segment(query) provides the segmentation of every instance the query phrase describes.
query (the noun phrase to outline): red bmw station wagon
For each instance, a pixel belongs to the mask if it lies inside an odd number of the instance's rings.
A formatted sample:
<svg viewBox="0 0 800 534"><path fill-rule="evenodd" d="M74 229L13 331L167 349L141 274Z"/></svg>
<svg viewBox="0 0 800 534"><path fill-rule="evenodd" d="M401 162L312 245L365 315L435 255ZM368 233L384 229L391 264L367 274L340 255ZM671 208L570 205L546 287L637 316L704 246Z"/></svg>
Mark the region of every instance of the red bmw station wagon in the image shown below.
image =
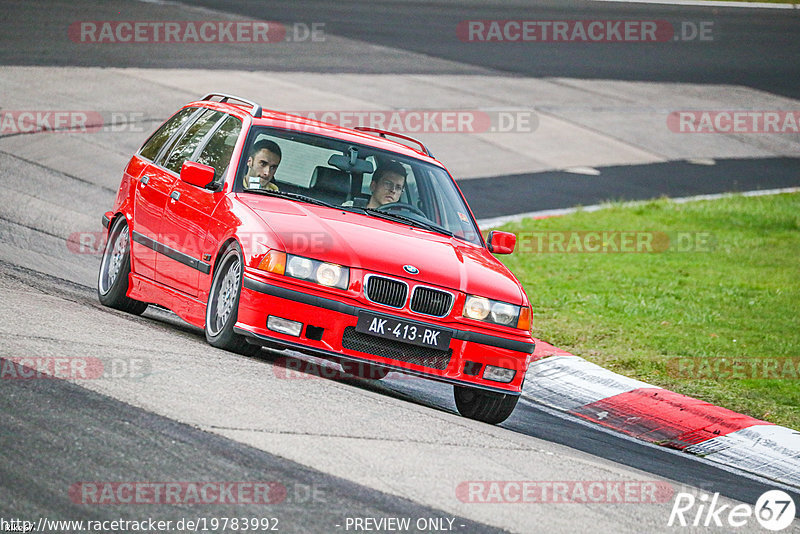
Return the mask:
<svg viewBox="0 0 800 534"><path fill-rule="evenodd" d="M485 241L464 198L450 174L421 143L407 136L366 128L349 129L261 108L258 104L233 96L213 93L182 108L153 133L126 166L113 208L102 216L108 237L98 277L98 298L105 305L140 315L150 302L168 308L193 325L203 328L211 346L251 355L263 347L289 349L336 361L350 374L378 380L395 371L453 384L456 406L463 416L495 424L504 421L515 408L535 345L530 333L532 310L521 284L492 254L512 253L516 240L513 234L491 231Z"/></svg>

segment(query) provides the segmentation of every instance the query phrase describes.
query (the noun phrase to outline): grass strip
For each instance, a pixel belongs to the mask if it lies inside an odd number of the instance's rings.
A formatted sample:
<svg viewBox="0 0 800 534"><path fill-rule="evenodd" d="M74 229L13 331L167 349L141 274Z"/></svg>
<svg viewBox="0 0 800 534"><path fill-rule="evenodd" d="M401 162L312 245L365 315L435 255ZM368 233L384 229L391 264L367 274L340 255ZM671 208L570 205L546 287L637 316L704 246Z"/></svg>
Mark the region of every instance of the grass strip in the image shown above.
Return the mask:
<svg viewBox="0 0 800 534"><path fill-rule="evenodd" d="M499 228L518 234L517 252L501 259L522 281L535 309L534 335L570 352L619 373L749 415L800 430L800 206L800 194L785 194L757 197L737 197L677 204L664 199L639 205L608 204L607 209L539 220L528 219Z"/></svg>

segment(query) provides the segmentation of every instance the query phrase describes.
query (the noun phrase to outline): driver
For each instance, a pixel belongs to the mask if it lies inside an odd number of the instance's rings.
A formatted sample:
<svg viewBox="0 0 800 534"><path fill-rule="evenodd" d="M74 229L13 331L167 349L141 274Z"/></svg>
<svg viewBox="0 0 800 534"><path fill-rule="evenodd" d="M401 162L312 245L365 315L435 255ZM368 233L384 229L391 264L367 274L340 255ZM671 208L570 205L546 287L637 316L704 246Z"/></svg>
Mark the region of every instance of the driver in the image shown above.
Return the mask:
<svg viewBox="0 0 800 534"><path fill-rule="evenodd" d="M403 165L395 161L390 161L379 166L373 174L370 186L371 196L365 208L375 209L390 203L398 202L405 186L406 178L406 171Z"/></svg>

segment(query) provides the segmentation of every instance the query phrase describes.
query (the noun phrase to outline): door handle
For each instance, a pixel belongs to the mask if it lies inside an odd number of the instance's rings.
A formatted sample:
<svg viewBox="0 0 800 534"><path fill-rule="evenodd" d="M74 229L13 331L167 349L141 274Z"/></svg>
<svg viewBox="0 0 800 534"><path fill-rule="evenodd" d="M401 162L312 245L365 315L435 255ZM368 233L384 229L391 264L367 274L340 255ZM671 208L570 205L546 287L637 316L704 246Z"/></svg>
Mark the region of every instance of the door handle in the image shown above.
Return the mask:
<svg viewBox="0 0 800 534"><path fill-rule="evenodd" d="M140 179L140 183L143 188L149 182L150 178L150 176L145 175Z"/></svg>
<svg viewBox="0 0 800 534"><path fill-rule="evenodd" d="M176 201L179 200L180 196L180 192L178 191L172 191L170 194L172 201Z"/></svg>

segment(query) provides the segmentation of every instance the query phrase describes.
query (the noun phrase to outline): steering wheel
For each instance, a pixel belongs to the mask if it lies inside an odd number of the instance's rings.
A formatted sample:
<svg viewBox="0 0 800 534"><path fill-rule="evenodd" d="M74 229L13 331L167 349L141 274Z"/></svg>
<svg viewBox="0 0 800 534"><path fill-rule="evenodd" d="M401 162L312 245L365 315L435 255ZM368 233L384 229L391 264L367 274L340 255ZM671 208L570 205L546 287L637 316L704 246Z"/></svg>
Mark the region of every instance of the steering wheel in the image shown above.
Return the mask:
<svg viewBox="0 0 800 534"><path fill-rule="evenodd" d="M377 208L378 211L389 211L387 212L405 210L409 211L426 219L428 219L426 215L419 209L411 204L403 202L395 202L391 203L384 204Z"/></svg>

